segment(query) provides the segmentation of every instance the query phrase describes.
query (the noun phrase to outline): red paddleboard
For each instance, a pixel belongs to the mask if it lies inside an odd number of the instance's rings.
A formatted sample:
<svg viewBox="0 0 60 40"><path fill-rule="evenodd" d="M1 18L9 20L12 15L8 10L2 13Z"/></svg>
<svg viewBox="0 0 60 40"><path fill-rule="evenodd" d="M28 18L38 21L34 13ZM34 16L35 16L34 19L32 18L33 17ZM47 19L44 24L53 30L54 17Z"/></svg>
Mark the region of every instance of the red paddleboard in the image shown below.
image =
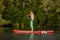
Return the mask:
<svg viewBox="0 0 60 40"><path fill-rule="evenodd" d="M13 30L13 33L18 34L33 34L31 33L36 34L53 34L55 32L53 30L45 31L32 31L20 30Z"/></svg>

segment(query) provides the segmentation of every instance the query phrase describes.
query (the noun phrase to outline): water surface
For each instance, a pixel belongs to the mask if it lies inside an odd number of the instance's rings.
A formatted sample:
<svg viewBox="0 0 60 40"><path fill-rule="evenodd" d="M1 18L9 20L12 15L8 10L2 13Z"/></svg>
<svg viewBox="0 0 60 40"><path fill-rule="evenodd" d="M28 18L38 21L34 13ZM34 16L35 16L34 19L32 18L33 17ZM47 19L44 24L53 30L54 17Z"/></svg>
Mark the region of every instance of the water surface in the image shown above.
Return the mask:
<svg viewBox="0 0 60 40"><path fill-rule="evenodd" d="M31 39L30 38L30 34L15 34L12 32L3 32L5 33L0 33L0 40L30 40L28 39L32 40L60 40L60 33L55 33L51 35L44 34L40 35L34 34L34 37Z"/></svg>

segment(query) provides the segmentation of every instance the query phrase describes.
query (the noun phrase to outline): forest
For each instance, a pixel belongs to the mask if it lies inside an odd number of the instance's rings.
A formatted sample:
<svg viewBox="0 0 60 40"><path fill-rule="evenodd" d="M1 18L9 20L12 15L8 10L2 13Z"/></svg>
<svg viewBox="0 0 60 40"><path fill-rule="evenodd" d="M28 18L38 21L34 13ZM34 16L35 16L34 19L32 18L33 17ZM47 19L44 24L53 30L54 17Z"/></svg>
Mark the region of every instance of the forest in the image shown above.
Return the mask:
<svg viewBox="0 0 60 40"><path fill-rule="evenodd" d="M60 0L0 0L0 30L4 28L6 29L9 28L12 30L13 29L26 30L31 30L30 25L30 19L27 18L26 15L29 14L29 11L33 11L35 16L34 19L34 30L51 30L60 31Z"/></svg>

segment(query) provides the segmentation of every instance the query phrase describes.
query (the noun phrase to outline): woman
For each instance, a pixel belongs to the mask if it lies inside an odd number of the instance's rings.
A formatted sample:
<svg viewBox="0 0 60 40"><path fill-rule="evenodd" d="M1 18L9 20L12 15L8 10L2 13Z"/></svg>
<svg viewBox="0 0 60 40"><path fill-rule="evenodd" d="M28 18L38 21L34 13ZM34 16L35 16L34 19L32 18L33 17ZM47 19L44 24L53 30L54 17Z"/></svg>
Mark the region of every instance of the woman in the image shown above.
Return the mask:
<svg viewBox="0 0 60 40"><path fill-rule="evenodd" d="M31 13L26 16L30 16L31 22L30 20L30 25L32 32L33 30L33 24L34 18L34 14L31 10L30 12Z"/></svg>

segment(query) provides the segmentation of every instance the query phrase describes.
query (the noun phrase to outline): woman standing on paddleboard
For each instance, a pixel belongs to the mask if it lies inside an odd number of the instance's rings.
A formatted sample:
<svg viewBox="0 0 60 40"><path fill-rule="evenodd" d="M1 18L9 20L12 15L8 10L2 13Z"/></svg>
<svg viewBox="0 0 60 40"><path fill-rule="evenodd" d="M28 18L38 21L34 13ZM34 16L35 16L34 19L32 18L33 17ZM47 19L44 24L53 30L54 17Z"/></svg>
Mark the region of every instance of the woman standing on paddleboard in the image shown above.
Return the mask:
<svg viewBox="0 0 60 40"><path fill-rule="evenodd" d="M31 10L30 12L31 13L26 16L30 16L31 21L30 22L31 31L33 31L33 24L34 18L34 14Z"/></svg>

